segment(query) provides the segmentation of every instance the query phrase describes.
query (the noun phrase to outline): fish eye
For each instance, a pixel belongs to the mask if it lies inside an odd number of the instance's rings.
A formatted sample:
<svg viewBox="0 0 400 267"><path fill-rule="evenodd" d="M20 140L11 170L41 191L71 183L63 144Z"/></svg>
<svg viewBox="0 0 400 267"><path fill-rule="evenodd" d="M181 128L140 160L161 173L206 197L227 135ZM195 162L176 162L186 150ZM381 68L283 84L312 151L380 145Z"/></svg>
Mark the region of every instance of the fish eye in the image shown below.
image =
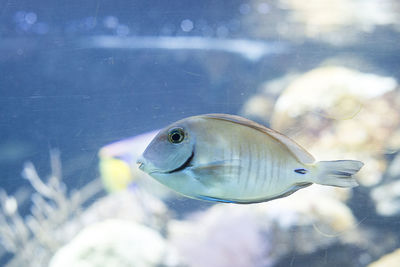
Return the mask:
<svg viewBox="0 0 400 267"><path fill-rule="evenodd" d="M170 143L172 143L176 144L180 143L184 140L185 134L183 129L181 128L174 128L170 130L168 134L168 139Z"/></svg>

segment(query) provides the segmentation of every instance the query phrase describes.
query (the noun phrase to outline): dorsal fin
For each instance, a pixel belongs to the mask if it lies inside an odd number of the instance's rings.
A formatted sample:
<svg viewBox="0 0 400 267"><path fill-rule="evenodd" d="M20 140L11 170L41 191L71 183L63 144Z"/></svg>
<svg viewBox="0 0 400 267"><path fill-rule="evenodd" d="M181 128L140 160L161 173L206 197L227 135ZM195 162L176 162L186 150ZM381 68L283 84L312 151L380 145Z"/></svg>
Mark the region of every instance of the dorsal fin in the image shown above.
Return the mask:
<svg viewBox="0 0 400 267"><path fill-rule="evenodd" d="M262 132L266 134L286 147L301 163L308 164L314 163L315 161L314 157L298 144L293 140L286 136L274 130L268 128L262 125L252 121L239 116L226 114L206 114L201 116L208 118L217 119L231 122L246 126L257 130Z"/></svg>

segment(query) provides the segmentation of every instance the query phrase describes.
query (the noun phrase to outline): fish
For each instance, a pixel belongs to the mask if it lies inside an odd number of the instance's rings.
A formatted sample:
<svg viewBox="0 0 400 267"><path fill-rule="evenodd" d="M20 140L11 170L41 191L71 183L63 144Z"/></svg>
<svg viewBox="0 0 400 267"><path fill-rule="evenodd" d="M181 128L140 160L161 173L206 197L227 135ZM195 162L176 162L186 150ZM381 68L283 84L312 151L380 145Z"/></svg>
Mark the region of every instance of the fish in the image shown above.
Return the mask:
<svg viewBox="0 0 400 267"><path fill-rule="evenodd" d="M140 178L144 175L137 175L142 173L137 171L135 164L136 161L159 131L159 130L152 131L105 145L100 149L98 154L99 158L99 167L100 177L107 192L112 193L127 189L133 184L146 184L149 180L152 188L158 185L151 180Z"/></svg>
<svg viewBox="0 0 400 267"><path fill-rule="evenodd" d="M351 160L316 161L312 155L290 138L278 132L250 120L236 115L222 114L205 114L185 118L174 123L161 130L150 143L137 161L138 168L169 188L187 197L201 200L228 203L247 204L264 202L288 196L300 189L316 184L348 188L359 186L354 176L364 165L361 161Z"/></svg>

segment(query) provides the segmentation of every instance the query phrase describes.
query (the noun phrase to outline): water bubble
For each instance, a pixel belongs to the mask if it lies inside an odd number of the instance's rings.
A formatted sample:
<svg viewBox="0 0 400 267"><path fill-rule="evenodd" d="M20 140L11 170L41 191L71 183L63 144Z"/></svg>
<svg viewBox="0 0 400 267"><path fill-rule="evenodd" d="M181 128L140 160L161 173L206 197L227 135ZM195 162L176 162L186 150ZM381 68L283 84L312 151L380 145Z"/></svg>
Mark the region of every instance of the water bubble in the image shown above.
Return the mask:
<svg viewBox="0 0 400 267"><path fill-rule="evenodd" d="M26 18L28 13L24 11L19 11L15 13L14 19L17 25L17 30L27 31L30 29L31 25L31 24L27 22ZM32 21L32 15L28 16L28 21Z"/></svg>
<svg viewBox="0 0 400 267"><path fill-rule="evenodd" d="M194 27L194 25L192 21L188 19L186 19L182 21L181 24L181 29L185 32L190 32Z"/></svg>
<svg viewBox="0 0 400 267"><path fill-rule="evenodd" d="M113 16L107 16L103 21L104 26L107 28L111 29L115 29L118 25L119 22L117 17Z"/></svg>
<svg viewBox="0 0 400 267"><path fill-rule="evenodd" d="M117 26L116 30L116 34L119 36L127 36L129 34L130 30L128 26L123 24L121 24Z"/></svg>
<svg viewBox="0 0 400 267"><path fill-rule="evenodd" d="M261 14L265 14L269 13L270 9L270 6L266 3L260 3L257 8L257 11Z"/></svg>
<svg viewBox="0 0 400 267"><path fill-rule="evenodd" d="M243 15L249 14L251 10L251 6L248 4L241 4L239 7L239 12Z"/></svg>
<svg viewBox="0 0 400 267"><path fill-rule="evenodd" d="M37 17L36 13L32 12L28 12L30 13L26 13L25 18L24 18L26 23L31 25L35 23L37 19Z"/></svg>

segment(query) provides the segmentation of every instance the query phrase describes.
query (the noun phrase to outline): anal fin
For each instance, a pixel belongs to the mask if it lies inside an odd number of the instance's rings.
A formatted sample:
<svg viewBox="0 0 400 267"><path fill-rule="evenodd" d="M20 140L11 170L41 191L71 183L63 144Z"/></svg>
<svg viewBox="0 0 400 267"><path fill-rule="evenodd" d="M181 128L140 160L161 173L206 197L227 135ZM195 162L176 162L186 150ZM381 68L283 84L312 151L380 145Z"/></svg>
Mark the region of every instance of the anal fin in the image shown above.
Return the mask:
<svg viewBox="0 0 400 267"><path fill-rule="evenodd" d="M289 196L298 190L309 186L313 184L314 183L307 182L303 182L305 183L299 183L295 184L289 188L285 191L277 195L263 198L253 199L223 199L213 200L216 201L229 203L244 204L251 204L265 202Z"/></svg>
<svg viewBox="0 0 400 267"><path fill-rule="evenodd" d="M195 197L198 198L198 199L212 202L216 202L229 203L236 203L235 201L222 199L218 198L211 197L207 196L199 195Z"/></svg>

